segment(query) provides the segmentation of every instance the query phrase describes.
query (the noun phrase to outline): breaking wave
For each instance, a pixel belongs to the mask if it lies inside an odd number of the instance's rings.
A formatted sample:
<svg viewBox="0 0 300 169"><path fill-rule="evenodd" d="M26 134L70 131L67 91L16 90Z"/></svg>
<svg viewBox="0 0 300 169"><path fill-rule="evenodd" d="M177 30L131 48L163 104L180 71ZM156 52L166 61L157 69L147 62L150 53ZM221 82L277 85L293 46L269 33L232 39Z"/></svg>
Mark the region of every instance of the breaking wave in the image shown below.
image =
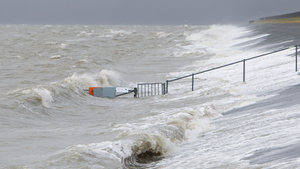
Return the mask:
<svg viewBox="0 0 300 169"><path fill-rule="evenodd" d="M63 97L69 97L65 100L70 100L70 96L72 99L72 93L81 95L85 94L83 89L87 89L90 87L106 87L116 85L118 82L118 75L116 72L108 70L103 70L96 74L80 74L74 73L72 76L68 77L61 81L43 85L39 85L36 87L21 89L17 89L13 91L8 92L7 95L13 96L17 98L22 98L25 100L32 102L36 102L36 101L41 103L43 107L49 108L51 107L51 103L56 101L56 98Z"/></svg>
<svg viewBox="0 0 300 169"><path fill-rule="evenodd" d="M149 167L154 166L156 162L168 157L180 150L179 148L181 144L195 140L200 133L210 130L213 126L208 123L210 119L219 115L212 106L206 105L208 106L198 106L194 108L189 107L183 108L180 110L171 110L152 117L144 118L140 121L136 123L118 124L114 124L113 131L119 131L120 133L115 141L106 141L98 143L93 143L82 145L77 145L71 146L54 154L50 157L44 160L41 165L53 166L58 165L62 165L68 161L73 161L78 166L82 165L86 166L86 163L92 162L99 167L110 168L114 166L118 167L133 168Z"/></svg>

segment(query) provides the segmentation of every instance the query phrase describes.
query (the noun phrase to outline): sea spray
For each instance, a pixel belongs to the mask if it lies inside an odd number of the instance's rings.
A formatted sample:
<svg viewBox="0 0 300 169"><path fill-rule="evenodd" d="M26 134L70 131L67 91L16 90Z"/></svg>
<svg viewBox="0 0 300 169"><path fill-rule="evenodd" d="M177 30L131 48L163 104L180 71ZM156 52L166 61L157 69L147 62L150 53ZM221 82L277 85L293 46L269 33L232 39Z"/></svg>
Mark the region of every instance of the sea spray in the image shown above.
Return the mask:
<svg viewBox="0 0 300 169"><path fill-rule="evenodd" d="M109 87L115 85L116 85L117 82L119 78L118 74L116 72L108 70L103 70L98 74L97 74L96 78L99 79L101 86L105 87Z"/></svg>
<svg viewBox="0 0 300 169"><path fill-rule="evenodd" d="M75 73L72 76L65 79L64 82L66 82L66 86L72 90L73 91L77 93L80 91L78 90L88 89L90 87L96 87L100 86L100 83L95 80L92 76L92 75L85 74L79 75Z"/></svg>

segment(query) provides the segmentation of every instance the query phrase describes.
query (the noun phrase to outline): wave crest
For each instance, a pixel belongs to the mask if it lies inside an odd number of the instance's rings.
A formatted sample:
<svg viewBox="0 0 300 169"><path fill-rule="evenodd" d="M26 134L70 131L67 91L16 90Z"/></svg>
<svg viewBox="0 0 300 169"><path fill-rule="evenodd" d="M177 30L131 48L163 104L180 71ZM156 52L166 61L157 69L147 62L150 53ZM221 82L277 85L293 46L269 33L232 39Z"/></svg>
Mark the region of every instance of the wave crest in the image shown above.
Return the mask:
<svg viewBox="0 0 300 169"><path fill-rule="evenodd" d="M78 89L86 89L92 86L99 86L99 83L91 76L87 74L77 75L76 73L69 77L64 80L64 81L69 88L75 92L78 93Z"/></svg>
<svg viewBox="0 0 300 169"><path fill-rule="evenodd" d="M111 86L116 84L118 80L118 76L117 73L109 70L103 70L97 74L80 74L74 73L72 76L68 77L61 81L56 82L52 82L48 84L40 85L30 88L16 89L13 91L8 91L7 94L13 97L18 97L34 104L36 101L40 101L44 107L49 108L51 107L51 103L57 100L62 100L67 101L73 99L69 97L76 97L80 95L84 94L84 89L88 89L90 87L106 87ZM68 99L63 98L68 96Z"/></svg>

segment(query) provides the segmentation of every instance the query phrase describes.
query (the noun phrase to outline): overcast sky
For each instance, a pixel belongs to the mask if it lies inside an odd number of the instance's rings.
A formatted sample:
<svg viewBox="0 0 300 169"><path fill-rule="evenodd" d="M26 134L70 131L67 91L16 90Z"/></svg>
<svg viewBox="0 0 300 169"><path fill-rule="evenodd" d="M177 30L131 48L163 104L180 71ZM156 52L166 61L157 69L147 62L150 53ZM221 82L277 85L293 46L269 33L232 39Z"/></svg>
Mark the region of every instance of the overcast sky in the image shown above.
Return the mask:
<svg viewBox="0 0 300 169"><path fill-rule="evenodd" d="M231 23L241 23L261 17L276 15L300 11L300 0L0 0L0 24L97 24L132 25L181 25L185 24L185 19L191 25L228 24Z"/></svg>

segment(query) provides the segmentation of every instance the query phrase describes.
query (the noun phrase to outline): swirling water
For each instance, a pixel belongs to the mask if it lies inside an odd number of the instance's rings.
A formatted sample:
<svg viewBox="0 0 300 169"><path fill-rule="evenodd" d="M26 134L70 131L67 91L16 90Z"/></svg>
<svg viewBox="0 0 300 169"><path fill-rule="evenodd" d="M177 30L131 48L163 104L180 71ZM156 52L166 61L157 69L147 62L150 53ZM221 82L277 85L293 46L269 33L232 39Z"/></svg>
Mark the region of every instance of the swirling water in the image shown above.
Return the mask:
<svg viewBox="0 0 300 169"><path fill-rule="evenodd" d="M299 164L298 155L291 157L283 154L272 160L257 160L261 151L284 147L291 147L300 139L297 128L299 104L267 109L258 107L256 111L246 111L240 108L276 96L279 92L298 84L299 76L294 70L294 45L299 42L298 24L290 25L237 25L185 26L134 26L34 25L0 25L1 80L0 87L1 97L0 122L1 128L0 167L5 168L243 168L294 167ZM191 78L170 83L168 95L137 98L130 95L112 99L92 97L83 89L99 86L113 86L133 88L140 82L161 82L268 52L284 47L292 47L287 50L246 62L246 83L242 81L242 63L196 76L195 81L195 91L191 91Z"/></svg>

